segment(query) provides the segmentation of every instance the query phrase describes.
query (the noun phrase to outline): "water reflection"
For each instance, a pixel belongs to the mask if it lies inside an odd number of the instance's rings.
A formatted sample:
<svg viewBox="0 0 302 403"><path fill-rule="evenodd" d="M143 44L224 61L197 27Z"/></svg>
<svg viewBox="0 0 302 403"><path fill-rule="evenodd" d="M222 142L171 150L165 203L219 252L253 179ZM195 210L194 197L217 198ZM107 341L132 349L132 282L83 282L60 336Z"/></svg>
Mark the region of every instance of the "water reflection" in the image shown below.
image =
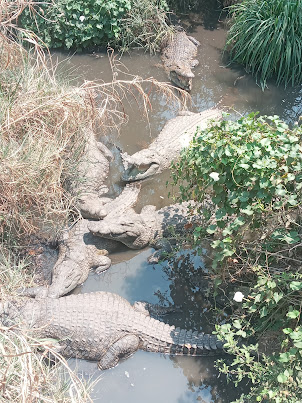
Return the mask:
<svg viewBox="0 0 302 403"><path fill-rule="evenodd" d="M132 303L136 300L145 300L155 303L172 303L177 305L180 309L170 315L164 316L164 321L174 325L202 331L212 331L217 318L216 313L211 310L211 299L206 298L205 293L209 286L203 260L191 251L180 252L173 263L166 261L152 266L146 263L147 258L153 250L149 248L129 259L129 254L125 251L118 257L122 260L128 257L129 261L124 261L114 264L112 268L99 276L92 272L80 292L90 292L99 290L114 292L124 297ZM184 402L213 402L227 403L239 396L243 389L237 390L233 387L229 387L224 376L219 377L214 365L214 357L187 357L183 356L173 357L139 351L132 357L115 368L102 372L102 379L94 389L93 398L95 402L99 401L117 403L122 401L129 402L147 402L162 401L167 403ZM94 378L100 375L95 363L78 361L78 371ZM74 359L71 365L75 365Z"/></svg>

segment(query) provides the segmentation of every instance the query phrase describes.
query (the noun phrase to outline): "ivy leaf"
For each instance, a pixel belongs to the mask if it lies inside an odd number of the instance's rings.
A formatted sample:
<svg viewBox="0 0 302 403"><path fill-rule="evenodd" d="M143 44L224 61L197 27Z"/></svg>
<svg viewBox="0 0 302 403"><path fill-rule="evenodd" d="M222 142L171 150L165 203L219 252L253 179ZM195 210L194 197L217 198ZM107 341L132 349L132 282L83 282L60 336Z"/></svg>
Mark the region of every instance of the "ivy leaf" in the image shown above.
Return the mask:
<svg viewBox="0 0 302 403"><path fill-rule="evenodd" d="M295 319L299 317L300 313L298 310L291 310L293 311L289 311L286 315L288 317L292 319Z"/></svg>
<svg viewBox="0 0 302 403"><path fill-rule="evenodd" d="M289 362L290 358L290 354L287 352L283 353L280 353L278 360L280 362L285 363Z"/></svg>
<svg viewBox="0 0 302 403"><path fill-rule="evenodd" d="M302 289L302 282L298 281L292 281L289 285L289 286L293 291L297 291Z"/></svg>
<svg viewBox="0 0 302 403"><path fill-rule="evenodd" d="M218 225L211 225L205 230L210 234L212 234L216 232L217 226Z"/></svg>
<svg viewBox="0 0 302 403"><path fill-rule="evenodd" d="M235 320L233 323L233 326L237 329L241 329L242 326L240 321L239 320Z"/></svg>
<svg viewBox="0 0 302 403"><path fill-rule="evenodd" d="M278 303L283 297L283 293L279 293L275 292L273 295L273 298L276 303Z"/></svg>
<svg viewBox="0 0 302 403"><path fill-rule="evenodd" d="M277 379L279 383L283 383L287 382L288 378L288 376L287 376L283 373L282 373L278 375Z"/></svg>
<svg viewBox="0 0 302 403"><path fill-rule="evenodd" d="M249 206L245 209L241 209L241 211L242 213L247 215L250 216L254 214L254 212L251 206Z"/></svg>
<svg viewBox="0 0 302 403"><path fill-rule="evenodd" d="M268 315L268 310L266 306L265 306L261 308L260 313L260 318L264 317Z"/></svg>

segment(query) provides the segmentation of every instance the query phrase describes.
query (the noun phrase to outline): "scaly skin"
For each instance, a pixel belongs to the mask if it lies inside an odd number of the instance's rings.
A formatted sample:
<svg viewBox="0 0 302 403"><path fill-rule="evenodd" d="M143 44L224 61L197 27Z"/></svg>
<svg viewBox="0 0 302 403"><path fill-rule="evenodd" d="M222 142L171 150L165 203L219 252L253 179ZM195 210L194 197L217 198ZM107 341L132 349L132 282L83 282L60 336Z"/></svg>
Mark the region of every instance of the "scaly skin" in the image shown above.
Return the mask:
<svg viewBox="0 0 302 403"><path fill-rule="evenodd" d="M169 168L173 160L179 158L180 153L184 148L188 146L193 139L198 127L202 130L207 127L211 120L222 119L221 111L214 109L210 109L200 113L184 112L180 115L168 121L156 139L152 142L148 148L139 151L132 155L125 153L121 154L125 171L122 179L128 182L141 180L163 171Z"/></svg>
<svg viewBox="0 0 302 403"><path fill-rule="evenodd" d="M110 199L102 197L108 190L107 186L104 185L104 182L108 176L109 172L109 163L113 158L112 154L105 145L100 142L96 141L95 136L92 129L86 128L86 139L87 141L83 157L78 170L79 178L80 176L82 182L76 191L79 193L79 202L78 202L81 213L84 218L102 218L106 215L106 211L103 205Z"/></svg>
<svg viewBox="0 0 302 403"><path fill-rule="evenodd" d="M200 63L195 58L197 54L197 48L200 43L194 38L189 36L183 31L178 31L173 34L172 38L164 48L162 52L162 59L164 67L168 74L170 79L174 84L183 89L189 91L192 89L192 79L194 75L191 69Z"/></svg>
<svg viewBox="0 0 302 403"><path fill-rule="evenodd" d="M184 202L184 203L168 206L156 211L155 206L146 206L142 209L140 214L136 213L133 209L129 209L126 215L117 213L109 217L105 217L103 221L90 221L87 228L95 235L124 243L128 247L132 249L140 249L148 245L157 243L160 239L171 236L171 229L176 233L183 233L186 226L200 222L200 216L194 210L194 202Z"/></svg>
<svg viewBox="0 0 302 403"><path fill-rule="evenodd" d="M223 342L217 340L217 336L179 329L164 323L136 310L123 298L115 294L104 292L73 295L58 299L28 300L23 307L16 309L12 303L0 306L0 318L4 324L14 323L19 320L37 329L40 337L49 337L59 341L61 354L66 357L72 357L97 361L100 369L106 369L116 366L121 358L127 358L139 349L147 351L178 355L183 354L198 356L210 354L223 348Z"/></svg>
<svg viewBox="0 0 302 403"><path fill-rule="evenodd" d="M28 288L21 292L25 295L41 298L47 297L56 298L66 294L82 283L87 279L90 269L95 268L97 273L107 270L111 266L111 261L107 254L117 250L120 246L120 242L113 240L103 239L96 237L88 230L88 226L91 221L84 219L80 219L70 230L66 230L59 244L59 257L53 269L52 282L49 288L45 287L38 287ZM140 190L140 182L126 186L121 194L114 200L110 199L111 203L107 202L104 206L105 211L108 217L117 214L124 214L126 210L135 204Z"/></svg>

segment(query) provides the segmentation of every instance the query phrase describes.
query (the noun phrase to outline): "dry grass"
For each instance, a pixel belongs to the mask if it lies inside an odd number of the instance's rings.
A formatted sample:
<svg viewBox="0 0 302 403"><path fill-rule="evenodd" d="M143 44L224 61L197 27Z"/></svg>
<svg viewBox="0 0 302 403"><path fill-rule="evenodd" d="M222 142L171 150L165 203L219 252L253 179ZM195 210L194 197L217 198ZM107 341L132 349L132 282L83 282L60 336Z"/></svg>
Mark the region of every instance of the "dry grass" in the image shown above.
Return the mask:
<svg viewBox="0 0 302 403"><path fill-rule="evenodd" d="M90 401L87 384L81 380L70 370L66 361L57 353L52 340L39 340L34 337L29 330L18 326L14 326L8 327L0 326L0 402L17 402L28 403L39 402L60 403L67 402L82 403ZM45 365L45 361L49 354L56 360L55 365ZM37 353L38 350L44 353Z"/></svg>
<svg viewBox="0 0 302 403"><path fill-rule="evenodd" d="M24 403L37 402L57 402L82 403L90 401L89 390L93 385L82 381L70 370L66 361L56 351L56 346L53 340L38 339L38 330L25 329L22 324L12 326L8 323L2 323L0 318L0 402L20 402ZM0 304L13 299L17 301L17 289L26 285L30 285L31 277L28 262L18 258L0 246ZM48 365L47 358L51 355L55 360L55 365Z"/></svg>
<svg viewBox="0 0 302 403"><path fill-rule="evenodd" d="M161 48L162 43L168 35L172 34L173 28L168 23L167 13L164 8L164 2L156 0L132 0L132 4L131 9L122 20L122 24L123 28L120 33L117 39L117 44L123 52L134 47L144 48L152 53L159 51Z"/></svg>
<svg viewBox="0 0 302 403"><path fill-rule="evenodd" d="M57 80L53 72L38 64L29 62L28 56L22 56L22 60L15 69L0 72L1 87L0 100L2 105L0 117L0 130L2 134L0 142L0 230L2 234L9 232L19 237L40 230L46 231L65 224L71 210L76 208L76 194L71 194L71 188L75 189L74 182L77 178L77 166L81 158L85 143L85 128L92 126L93 130L117 126L127 121L123 105L129 97L134 98L146 116L150 108L149 93L153 91L160 91L168 97L177 100L173 87L158 82L152 78L146 79L132 76L125 80L114 80L110 83L85 82L81 87L71 87L66 83ZM112 57L112 67L115 72L114 60Z"/></svg>

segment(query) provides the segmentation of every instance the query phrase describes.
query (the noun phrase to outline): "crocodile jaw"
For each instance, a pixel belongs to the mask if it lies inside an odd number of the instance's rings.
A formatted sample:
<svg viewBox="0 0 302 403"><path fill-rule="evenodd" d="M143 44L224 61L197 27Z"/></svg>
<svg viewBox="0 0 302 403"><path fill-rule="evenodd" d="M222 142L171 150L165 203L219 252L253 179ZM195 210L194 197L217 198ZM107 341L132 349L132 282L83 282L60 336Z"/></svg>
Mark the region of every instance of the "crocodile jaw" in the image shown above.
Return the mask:
<svg viewBox="0 0 302 403"><path fill-rule="evenodd" d="M156 162L151 162L148 167L144 171L139 169L134 163L131 167L126 170L125 171L122 177L122 181L129 182L136 181L145 179L157 173L157 172L159 168L159 164Z"/></svg>
<svg viewBox="0 0 302 403"><path fill-rule="evenodd" d="M183 89L187 91L191 91L192 87L192 79L194 76L194 74L192 74L192 77L190 77L179 74L175 71L170 71L170 79L174 84Z"/></svg>

